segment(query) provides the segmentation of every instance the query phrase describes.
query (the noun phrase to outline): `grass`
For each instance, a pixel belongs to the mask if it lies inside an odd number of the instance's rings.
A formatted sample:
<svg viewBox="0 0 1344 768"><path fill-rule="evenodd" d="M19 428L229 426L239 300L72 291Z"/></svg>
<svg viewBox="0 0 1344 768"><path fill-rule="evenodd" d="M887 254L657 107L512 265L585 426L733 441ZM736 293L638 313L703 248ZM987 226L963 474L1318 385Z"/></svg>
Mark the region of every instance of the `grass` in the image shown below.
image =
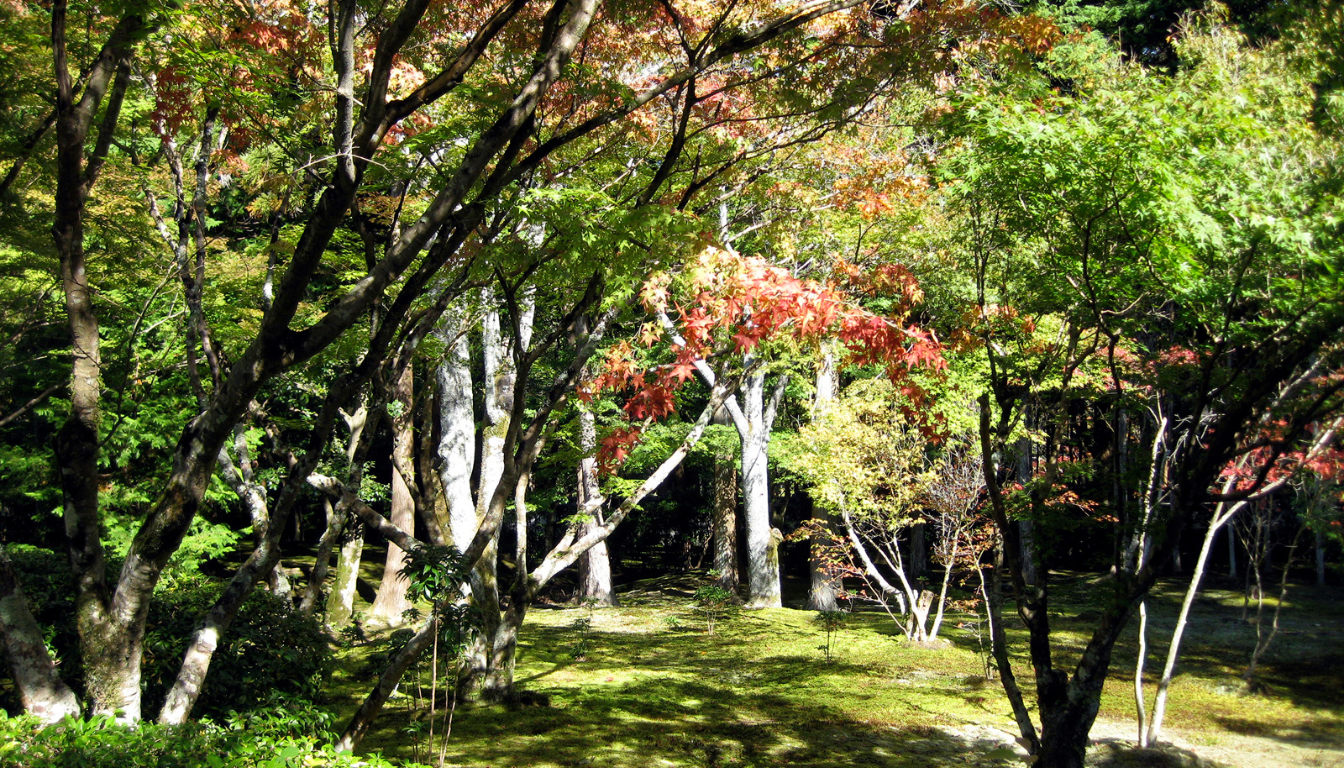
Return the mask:
<svg viewBox="0 0 1344 768"><path fill-rule="evenodd" d="M447 760L461 766L855 766L1023 765L1007 735L1016 732L998 682L985 682L975 635L957 625L971 617L950 615L943 631L951 646L926 649L906 643L884 613L861 610L839 634L831 663L824 660L824 633L811 622L812 612L787 609L739 612L718 622L712 637L694 606L695 579L666 577L637 583L621 594L623 608L593 611L586 661L574 661L575 619L590 614L585 608L534 607L521 634L516 680L542 706L473 706L459 709ZM1196 607L1169 703L1168 725L1193 748L1222 745L1240 765L1344 765L1344 608L1337 592L1296 588L1290 595L1279 634L1264 667L1265 694L1242 696L1238 680L1254 641L1254 628L1239 620L1240 595L1214 589ZM1083 647L1096 615L1097 580L1082 574L1061 574L1052 593L1062 663ZM1127 734L1133 731L1133 626L1118 649L1103 696L1099 722ZM366 646L343 650L330 690L340 718L349 717L370 685ZM1175 581L1161 586L1150 599L1149 678L1155 683L1183 587ZM393 700L362 748L410 759L408 699ZM1194 762L1144 762L1114 744L1097 752L1094 763L1110 765L1186 765ZM1020 681L1031 685L1023 632L1008 622ZM1252 741L1265 760L1237 761Z"/></svg>

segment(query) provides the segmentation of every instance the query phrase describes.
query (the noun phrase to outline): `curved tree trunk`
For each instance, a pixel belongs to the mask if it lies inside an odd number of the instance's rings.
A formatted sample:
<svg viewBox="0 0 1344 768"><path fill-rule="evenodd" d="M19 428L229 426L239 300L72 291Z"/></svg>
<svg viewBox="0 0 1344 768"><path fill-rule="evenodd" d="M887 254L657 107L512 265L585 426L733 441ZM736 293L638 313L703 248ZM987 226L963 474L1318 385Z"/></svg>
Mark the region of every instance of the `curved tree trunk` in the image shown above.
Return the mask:
<svg viewBox="0 0 1344 768"><path fill-rule="evenodd" d="M79 702L71 690L60 677L49 653L41 630L33 616L15 575L4 544L0 541L0 637L3 641L11 675L19 691L24 710L46 724L54 723L68 716L77 718L80 713Z"/></svg>
<svg viewBox="0 0 1344 768"><path fill-rule="evenodd" d="M332 587L326 602L326 622L329 628L339 629L348 625L352 619L354 600L362 557L364 540L363 525L358 521L353 521L344 535L337 561L337 566Z"/></svg>

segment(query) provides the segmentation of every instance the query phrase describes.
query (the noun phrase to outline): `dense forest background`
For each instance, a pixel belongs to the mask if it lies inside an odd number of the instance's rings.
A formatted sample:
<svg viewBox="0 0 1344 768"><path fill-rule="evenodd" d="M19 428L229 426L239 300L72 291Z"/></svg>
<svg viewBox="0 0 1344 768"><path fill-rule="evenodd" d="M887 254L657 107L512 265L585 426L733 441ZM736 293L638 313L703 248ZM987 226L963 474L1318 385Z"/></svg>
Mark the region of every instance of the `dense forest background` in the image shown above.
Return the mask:
<svg viewBox="0 0 1344 768"><path fill-rule="evenodd" d="M826 651L852 615L885 616L905 643L936 648L950 625L983 627L984 673L1037 766L1081 766L1122 636L1138 636L1138 743L1158 744L1183 631L1207 571L1237 587L1254 635L1241 686L1260 693L1290 583L1340 584L1344 315L1340 142L1344 7L1334 2L858 2L367 2L0 3L0 603L7 681L0 691L14 737L0 759L141 750L160 733L191 759L348 761L393 698L428 680L428 762L444 762L444 709L530 701L517 673L519 642L537 605L617 606L629 585L688 575L707 625L738 607L816 611ZM1143 670L1150 594L1175 580L1183 592L1150 705ZM372 648L357 707L331 714L332 648ZM1050 585L1095 576L1085 625L1062 636Z"/></svg>

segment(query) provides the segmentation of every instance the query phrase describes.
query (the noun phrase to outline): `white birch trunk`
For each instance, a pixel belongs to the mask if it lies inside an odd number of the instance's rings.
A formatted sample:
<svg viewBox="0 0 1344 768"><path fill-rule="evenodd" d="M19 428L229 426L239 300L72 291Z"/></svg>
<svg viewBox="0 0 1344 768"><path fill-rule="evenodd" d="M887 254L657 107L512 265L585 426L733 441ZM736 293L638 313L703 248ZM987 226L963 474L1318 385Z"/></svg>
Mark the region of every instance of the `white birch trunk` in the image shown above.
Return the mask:
<svg viewBox="0 0 1344 768"><path fill-rule="evenodd" d="M448 508L450 537L453 544L461 552L468 546L479 524L475 505L472 499L470 479L474 468L475 448L475 422L473 409L469 346L463 317L446 318L437 331L447 348L436 370L436 383L438 390L440 438L437 453L440 462L439 473Z"/></svg>
<svg viewBox="0 0 1344 768"><path fill-rule="evenodd" d="M748 608L781 608L781 586L777 557L771 558L772 546L769 501L769 488L767 458L770 426L766 423L764 400L764 374L756 374L747 379L742 389L743 411L748 427L742 436L742 483L747 536L748 586Z"/></svg>
<svg viewBox="0 0 1344 768"><path fill-rule="evenodd" d="M601 512L603 501L600 492L597 475L595 416L585 407L579 414L580 428L580 447L582 454L577 471L578 499L578 511L580 515L588 515L590 519L580 525L580 537L584 536L600 527L603 521ZM586 551L579 561L580 578L576 597L587 605L598 607L610 607L618 604L613 587L610 560L605 538Z"/></svg>

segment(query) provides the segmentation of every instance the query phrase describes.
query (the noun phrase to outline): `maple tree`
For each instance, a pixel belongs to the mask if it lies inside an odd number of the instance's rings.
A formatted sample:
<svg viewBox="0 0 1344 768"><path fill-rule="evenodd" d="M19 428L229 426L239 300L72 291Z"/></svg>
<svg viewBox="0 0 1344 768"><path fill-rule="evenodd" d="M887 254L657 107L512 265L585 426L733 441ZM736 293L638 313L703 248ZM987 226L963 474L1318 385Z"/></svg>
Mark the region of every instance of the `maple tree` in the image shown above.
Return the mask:
<svg viewBox="0 0 1344 768"><path fill-rule="evenodd" d="M1310 424L1341 407L1338 383L1321 375L1334 368L1339 343L1331 328L1340 309L1332 272L1333 246L1305 253L1290 228L1304 236L1320 223L1309 179L1320 141L1290 103L1293 86L1274 76L1273 55L1245 52L1235 34L1209 21L1192 21L1182 45L1202 63L1167 80L1117 64L1089 67L1062 53L1057 60L1078 87L1070 94L1028 84L1021 100L1004 105L970 98L948 118L967 132L970 163L947 163L945 182L959 197L968 230L967 258L975 268L965 329L948 333L954 348L979 350L988 366L980 399L981 441L991 505L1021 618L1029 630L1041 729L1037 733L1009 668L1000 670L1024 737L1046 765L1079 766L1114 642L1178 543L1181 531L1200 517L1207 504L1245 499L1267 479L1275 457L1300 450ZM1024 548L1016 516L1053 528L1098 524L1118 526L1113 594L1087 646L1067 672L1051 642L1047 583L1028 579L1055 554L1039 544ZM995 464L1021 437L1040 458L1022 483L1023 504L1015 511ZM1223 180L1253 171L1257 146L1295 170L1275 175L1274 188L1250 182L1233 192ZM1224 468L1263 448L1267 453L1249 486L1218 489ZM1247 120L1234 94L1253 93L1273 120ZM1070 403L1097 403L1090 419L1075 419ZM1318 267L1280 269L1298 256ZM986 81L982 87L1002 98L1002 84ZM1228 213L1237 206L1256 212L1247 219ZM1082 430L1099 432L1089 452Z"/></svg>
<svg viewBox="0 0 1344 768"><path fill-rule="evenodd" d="M515 646L529 606L581 559L595 556L701 443L720 404L738 433L753 606L779 606L781 565L766 469L772 436L792 428L816 361L828 357L851 391L842 410L801 431L817 451L832 437L831 478L811 477L820 506L850 509L852 537L900 562L905 522L928 520L944 581L975 565L990 536L972 513L984 485L1022 617L1032 634L1041 731L1010 687L1023 735L1047 765L1076 765L1113 644L1186 529L1207 523L1205 544L1234 511L1289 487L1306 473L1335 478L1340 455L1321 440L1341 408L1332 33L1335 10L1261 51L1211 20L1191 21L1176 39L1183 68L1164 74L1122 63L1099 38L1055 18L966 3L505 1L490 4L229 2L85 6L0 3L0 48L15 65L0 89L0 334L0 497L12 541L68 544L75 624L51 644L24 601L19 574L0 547L0 625L23 706L49 721L84 711L139 720L151 602L199 561L237 551L176 666L159 720L184 723L208 681L214 651L258 585L283 595L296 572L280 566L285 545L321 536L298 611L318 612L334 552L344 542L330 620L349 613L364 528L409 552L454 545L471 565L470 595L483 627L463 683L486 696L512 693ZM1070 678L1049 647L1048 563L1093 555L1114 540L1115 598ZM390 660L340 742L353 748L438 627L431 616ZM919 604L922 590L898 567L879 591ZM837 553L830 558L850 578L882 569ZM963 444L984 418L977 479ZM937 635L924 613L905 625L914 637ZM385 484L395 486L397 525L384 516ZM852 469L867 495L833 481ZM381 587L396 593L394 553ZM933 474L924 492L898 481ZM981 408L954 407L986 392Z"/></svg>

